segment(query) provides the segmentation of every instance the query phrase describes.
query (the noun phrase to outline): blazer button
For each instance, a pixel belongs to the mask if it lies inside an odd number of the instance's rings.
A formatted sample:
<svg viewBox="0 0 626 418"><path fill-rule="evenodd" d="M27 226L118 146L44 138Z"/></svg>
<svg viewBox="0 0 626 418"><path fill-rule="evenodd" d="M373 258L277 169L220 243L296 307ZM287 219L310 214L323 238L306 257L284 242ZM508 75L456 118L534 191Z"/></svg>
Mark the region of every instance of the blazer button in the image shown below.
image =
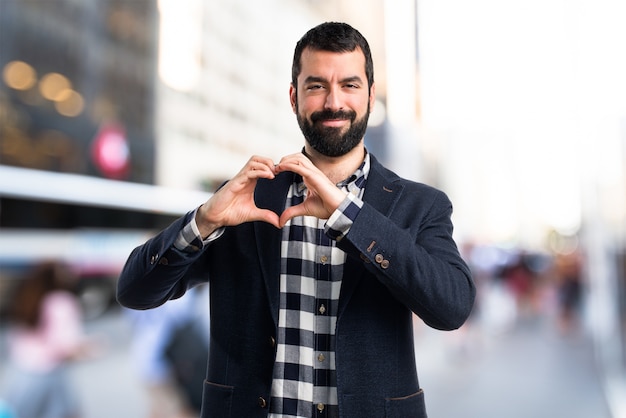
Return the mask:
<svg viewBox="0 0 626 418"><path fill-rule="evenodd" d="M383 262L384 258L382 254L377 254L375 257L375 261L380 264L381 263Z"/></svg>
<svg viewBox="0 0 626 418"><path fill-rule="evenodd" d="M167 258L166 257L162 257L159 261L158 264L163 265L168 265L169 262Z"/></svg>
<svg viewBox="0 0 626 418"><path fill-rule="evenodd" d="M259 397L258 399L258 403L261 408L266 408L267 406L267 402L263 397Z"/></svg>
<svg viewBox="0 0 626 418"><path fill-rule="evenodd" d="M269 339L270 346L274 348L276 345L276 341L274 337L272 335Z"/></svg>
<svg viewBox="0 0 626 418"><path fill-rule="evenodd" d="M381 268L386 269L388 268L390 263L389 262L388 260L384 260L380 263L381 267Z"/></svg>

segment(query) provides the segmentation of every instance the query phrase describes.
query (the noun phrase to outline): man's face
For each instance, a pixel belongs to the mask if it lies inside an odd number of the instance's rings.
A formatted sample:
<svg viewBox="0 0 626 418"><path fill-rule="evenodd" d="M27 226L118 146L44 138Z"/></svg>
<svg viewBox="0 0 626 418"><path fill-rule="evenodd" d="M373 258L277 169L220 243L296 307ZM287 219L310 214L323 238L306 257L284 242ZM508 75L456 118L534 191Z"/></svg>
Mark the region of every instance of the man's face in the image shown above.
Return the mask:
<svg viewBox="0 0 626 418"><path fill-rule="evenodd" d="M369 115L374 99L374 87L368 88L365 70L365 57L359 48L352 52L340 53L307 49L303 51L301 59L301 71L298 77L297 92L292 85L290 92L292 106L305 139L314 150L325 156L334 157L345 155L360 143L365 133Z"/></svg>

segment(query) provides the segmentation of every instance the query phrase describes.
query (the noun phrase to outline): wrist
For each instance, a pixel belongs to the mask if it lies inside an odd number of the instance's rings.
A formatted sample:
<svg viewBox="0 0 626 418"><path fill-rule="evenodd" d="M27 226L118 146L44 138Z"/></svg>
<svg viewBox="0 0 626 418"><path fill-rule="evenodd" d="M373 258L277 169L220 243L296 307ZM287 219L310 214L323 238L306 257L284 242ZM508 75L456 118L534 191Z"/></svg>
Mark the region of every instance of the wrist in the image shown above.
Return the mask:
<svg viewBox="0 0 626 418"><path fill-rule="evenodd" d="M203 215L203 206L201 206L197 211L194 219L199 232L202 239L206 239L208 237L214 232L222 226L220 225L206 220L206 219Z"/></svg>

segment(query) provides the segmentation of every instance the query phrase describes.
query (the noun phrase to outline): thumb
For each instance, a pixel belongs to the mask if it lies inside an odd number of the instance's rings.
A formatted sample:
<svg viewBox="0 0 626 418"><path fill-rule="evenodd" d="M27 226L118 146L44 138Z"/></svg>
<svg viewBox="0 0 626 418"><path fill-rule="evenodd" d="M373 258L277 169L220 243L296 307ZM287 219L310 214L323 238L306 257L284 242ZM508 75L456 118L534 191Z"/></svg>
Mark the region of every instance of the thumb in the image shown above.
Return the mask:
<svg viewBox="0 0 626 418"><path fill-rule="evenodd" d="M255 220L262 221L270 224L278 228L282 228L282 225L280 225L280 221L278 215L274 212L270 210L266 209L258 209L255 214Z"/></svg>
<svg viewBox="0 0 626 418"><path fill-rule="evenodd" d="M304 206L301 202L300 204L287 208L281 215L279 221L279 227L281 228L291 219L297 216L301 216L306 215Z"/></svg>

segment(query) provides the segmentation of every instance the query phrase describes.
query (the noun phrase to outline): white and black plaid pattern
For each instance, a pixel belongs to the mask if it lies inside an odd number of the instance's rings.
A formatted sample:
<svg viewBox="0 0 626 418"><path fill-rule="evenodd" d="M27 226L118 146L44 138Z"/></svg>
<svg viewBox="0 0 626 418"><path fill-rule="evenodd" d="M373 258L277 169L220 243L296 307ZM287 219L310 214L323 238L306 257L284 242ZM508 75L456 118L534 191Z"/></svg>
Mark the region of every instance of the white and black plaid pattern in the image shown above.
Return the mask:
<svg viewBox="0 0 626 418"><path fill-rule="evenodd" d="M205 239L202 238L196 223L195 218L198 209L197 207L190 217L190 222L186 224L178 235L177 239L174 243L174 247L184 252L197 252L204 246L220 237L224 233L224 228L219 228Z"/></svg>
<svg viewBox="0 0 626 418"><path fill-rule="evenodd" d="M270 418L299 417L338 417L335 357L334 353L336 318L343 270L346 254L335 246L335 240L340 240L348 231L362 204L361 199L369 166L369 154L363 164L350 178L338 185L348 192L348 196L329 220L322 220L312 217L295 217L284 227L281 254L279 326L277 338L277 356L273 374L272 396L270 404ZM304 183L299 179L291 186L287 199L287 206L297 205L303 201L306 191Z"/></svg>

